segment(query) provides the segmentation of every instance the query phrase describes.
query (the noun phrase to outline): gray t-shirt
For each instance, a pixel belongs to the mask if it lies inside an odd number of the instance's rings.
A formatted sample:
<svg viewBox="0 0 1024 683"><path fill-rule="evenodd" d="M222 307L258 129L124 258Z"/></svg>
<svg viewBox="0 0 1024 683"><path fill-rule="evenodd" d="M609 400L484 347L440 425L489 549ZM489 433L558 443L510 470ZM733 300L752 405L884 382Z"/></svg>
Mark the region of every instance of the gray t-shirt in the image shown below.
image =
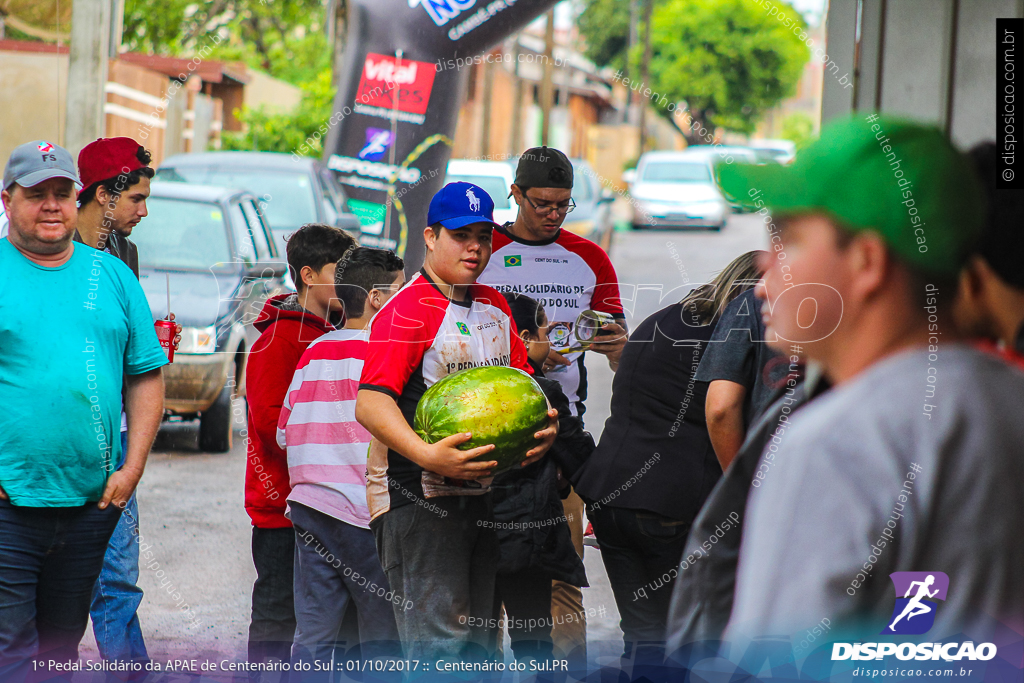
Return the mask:
<svg viewBox="0 0 1024 683"><path fill-rule="evenodd" d="M744 405L744 425L747 429L752 423L770 404L777 391L786 385L789 371L789 361L785 356L771 349L765 341L765 330L761 314L762 303L751 288L738 296L725 307L695 374L696 381L707 382L718 380L727 380L743 386L746 390Z"/></svg>
<svg viewBox="0 0 1024 683"><path fill-rule="evenodd" d="M896 594L889 573L939 571L949 575L948 597L937 604L934 625L923 638L930 642L965 631L979 643L994 616L1020 620L1024 604L1024 374L999 359L962 344L944 346L931 363L926 351L906 351L884 360L812 402L795 416L775 453L764 453L769 469L751 492L740 554L735 603L726 634L727 640L756 635L796 635L828 618L834 635L850 627L864 640L875 640L892 619ZM926 387L934 387L934 396L926 399Z"/></svg>

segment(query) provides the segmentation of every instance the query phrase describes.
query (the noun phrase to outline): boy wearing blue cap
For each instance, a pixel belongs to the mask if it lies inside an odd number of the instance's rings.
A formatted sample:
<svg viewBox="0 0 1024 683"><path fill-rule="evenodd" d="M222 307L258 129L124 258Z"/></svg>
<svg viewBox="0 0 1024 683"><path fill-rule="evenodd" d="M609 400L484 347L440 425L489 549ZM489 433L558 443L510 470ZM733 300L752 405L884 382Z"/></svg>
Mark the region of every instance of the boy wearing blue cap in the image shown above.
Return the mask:
<svg viewBox="0 0 1024 683"><path fill-rule="evenodd" d="M431 201L424 235L426 252L423 268L374 316L357 398L356 418L380 443L369 454L367 496L378 553L392 589L407 600L394 608L407 658L472 657L470 642L479 645L481 655L493 645L489 625L498 553L491 517L490 475L497 462L473 460L493 450L493 444L461 452L457 447L469 439L471 434L457 434L434 444L425 444L412 429L415 407L426 389L441 378L464 369L486 365L505 365L529 371L526 351L516 332L507 302L498 291L475 282L490 258L494 202L480 187L462 182L447 184ZM557 430L557 411L550 410L551 426L537 433L537 447L530 452L524 466L540 458L553 443Z"/></svg>

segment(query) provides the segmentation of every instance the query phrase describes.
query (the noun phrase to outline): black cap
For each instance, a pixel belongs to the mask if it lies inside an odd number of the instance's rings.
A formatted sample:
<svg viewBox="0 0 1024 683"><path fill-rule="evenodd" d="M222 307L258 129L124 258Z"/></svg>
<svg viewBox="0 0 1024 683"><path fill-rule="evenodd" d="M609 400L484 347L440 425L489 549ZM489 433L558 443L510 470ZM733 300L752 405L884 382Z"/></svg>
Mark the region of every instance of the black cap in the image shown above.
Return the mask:
<svg viewBox="0 0 1024 683"><path fill-rule="evenodd" d="M556 149L548 147L536 147L527 150L519 159L515 179L515 184L521 187L530 188L558 188L571 189L573 185L573 168L570 161L564 153Z"/></svg>

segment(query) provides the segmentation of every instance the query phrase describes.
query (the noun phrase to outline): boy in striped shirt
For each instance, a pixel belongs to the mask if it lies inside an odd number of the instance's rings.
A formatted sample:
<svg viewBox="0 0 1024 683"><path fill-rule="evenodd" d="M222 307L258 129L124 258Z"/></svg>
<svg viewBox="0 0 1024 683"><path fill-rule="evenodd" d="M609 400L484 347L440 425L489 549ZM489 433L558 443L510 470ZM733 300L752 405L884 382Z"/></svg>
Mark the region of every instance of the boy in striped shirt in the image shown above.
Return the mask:
<svg viewBox="0 0 1024 683"><path fill-rule="evenodd" d="M347 608L351 602L357 611L360 642L398 643L398 636L392 604L401 604L404 598L393 594L378 559L367 506L365 472L370 435L354 418L355 400L368 342L368 321L404 283L404 262L391 251L360 247L350 250L336 267L335 288L346 314L345 327L319 337L302 355L282 406L277 434L278 443L286 449L291 489L287 501L296 536L294 595L297 624L292 659L329 661Z"/></svg>

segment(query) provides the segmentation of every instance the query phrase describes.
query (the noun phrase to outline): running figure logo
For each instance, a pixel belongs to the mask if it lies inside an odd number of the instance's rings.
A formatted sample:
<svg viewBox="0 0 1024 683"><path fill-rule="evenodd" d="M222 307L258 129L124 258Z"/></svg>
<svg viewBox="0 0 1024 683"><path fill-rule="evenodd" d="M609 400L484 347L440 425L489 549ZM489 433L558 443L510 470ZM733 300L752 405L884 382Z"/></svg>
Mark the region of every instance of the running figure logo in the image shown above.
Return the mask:
<svg viewBox="0 0 1024 683"><path fill-rule="evenodd" d="M474 193L472 189L467 189L466 192L467 199L469 200L469 205L470 211L474 212L478 212L480 209L480 200Z"/></svg>
<svg viewBox="0 0 1024 683"><path fill-rule="evenodd" d="M889 575L896 590L896 601L890 624L880 633L889 634L920 635L926 632L933 626L937 607L935 600L946 600L949 581L948 576L942 572L896 572Z"/></svg>
<svg viewBox="0 0 1024 683"><path fill-rule="evenodd" d="M372 128L366 128L365 134L366 138L366 144L357 155L361 159L372 161L380 161L393 141L391 131L386 129Z"/></svg>

